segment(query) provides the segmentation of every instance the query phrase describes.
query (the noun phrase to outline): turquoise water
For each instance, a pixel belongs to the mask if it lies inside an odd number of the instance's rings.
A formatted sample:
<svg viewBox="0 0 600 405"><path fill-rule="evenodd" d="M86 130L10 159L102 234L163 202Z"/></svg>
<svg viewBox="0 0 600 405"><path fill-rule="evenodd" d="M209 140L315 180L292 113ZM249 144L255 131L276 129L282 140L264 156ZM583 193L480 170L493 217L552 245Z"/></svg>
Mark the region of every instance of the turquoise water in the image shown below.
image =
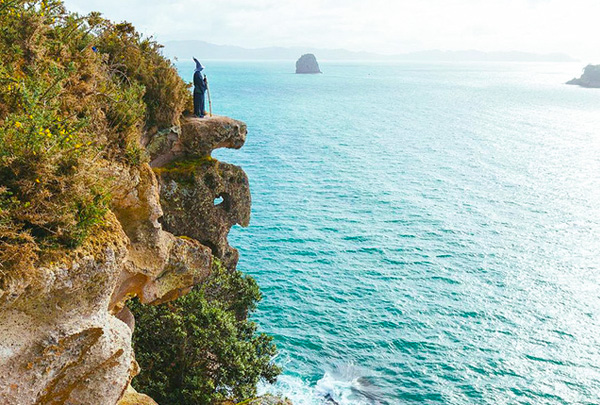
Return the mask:
<svg viewBox="0 0 600 405"><path fill-rule="evenodd" d="M561 84L580 72L579 64L410 64L322 63L323 75L293 75L294 62L206 62L215 112L247 121L249 128L248 142L241 151L218 151L216 157L242 166L249 175L253 196L251 227L233 229L229 241L241 251L240 269L258 278L265 296L255 317L262 330L274 336L281 352L276 361L286 369L276 386L263 388L288 395L296 405L332 403L327 397L343 404L600 404L600 92ZM179 70L190 80L191 65L182 63Z"/></svg>

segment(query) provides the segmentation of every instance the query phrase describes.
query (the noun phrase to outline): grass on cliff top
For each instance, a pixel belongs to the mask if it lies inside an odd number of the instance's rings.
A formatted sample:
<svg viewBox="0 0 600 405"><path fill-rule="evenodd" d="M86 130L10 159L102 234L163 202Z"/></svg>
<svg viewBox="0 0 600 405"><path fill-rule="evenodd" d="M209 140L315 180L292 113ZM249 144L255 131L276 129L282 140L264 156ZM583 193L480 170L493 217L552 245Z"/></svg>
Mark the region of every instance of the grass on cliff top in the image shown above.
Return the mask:
<svg viewBox="0 0 600 405"><path fill-rule="evenodd" d="M171 63L160 54L161 46L149 38L144 38L128 23L115 24L94 13L84 16L68 12L59 0L38 1L0 0L0 127L0 297L9 284L24 280L49 257L57 252L66 253L81 245L92 234L95 227L102 226L111 203L111 178L101 170L102 162L108 160L135 167L146 160L145 154L139 144L141 133L150 128L161 128L176 124L182 112L192 102L187 86L180 78Z"/></svg>

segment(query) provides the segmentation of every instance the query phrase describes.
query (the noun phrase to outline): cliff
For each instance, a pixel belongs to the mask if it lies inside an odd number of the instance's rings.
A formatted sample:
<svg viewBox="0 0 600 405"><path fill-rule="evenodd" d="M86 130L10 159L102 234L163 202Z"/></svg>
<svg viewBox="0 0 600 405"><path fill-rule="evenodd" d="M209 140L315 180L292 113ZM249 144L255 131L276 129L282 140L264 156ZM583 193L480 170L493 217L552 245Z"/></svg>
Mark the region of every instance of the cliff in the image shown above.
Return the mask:
<svg viewBox="0 0 600 405"><path fill-rule="evenodd" d="M261 297L256 281L237 270L238 251L226 241L232 225L248 226L251 200L247 176L241 168L215 160L210 153L219 147L241 148L246 138L246 124L226 117L199 119L188 117L192 102L190 90L170 61L164 58L159 44L137 32L130 23L113 23L94 12L86 16L69 13L60 0L32 4L24 1L5 2L0 8L0 146L0 404L87 404L92 405L173 403L184 404L238 402L255 396L258 380L274 381L280 370L272 361L276 350L271 337L259 333L248 317Z"/></svg>
<svg viewBox="0 0 600 405"><path fill-rule="evenodd" d="M316 74L321 73L318 63L314 54L304 54L297 60L296 65L296 74Z"/></svg>
<svg viewBox="0 0 600 405"><path fill-rule="evenodd" d="M86 404L114 404L122 397L138 369L130 343L134 321L124 304L127 299L137 295L142 303L155 304L175 299L205 279L209 273L213 256L223 259L231 269L237 264L237 251L227 244L227 234L233 224L248 225L250 210L250 196L247 177L241 168L219 162L209 157L213 149L221 147L241 148L246 138L246 124L222 116L205 120L186 118L180 128L147 139L154 168L147 164L132 168L114 161L105 163L104 170L115 177L114 198L108 222L68 260L53 262L39 268L39 278L24 285L15 284L0 292L0 328L2 339L0 343L0 403L45 404L79 403ZM223 202L215 206L214 198L223 197ZM134 395L130 389L126 397Z"/></svg>
<svg viewBox="0 0 600 405"><path fill-rule="evenodd" d="M578 85L583 87L594 88L600 88L600 65L593 65L589 64L584 68L582 76L579 78L575 78L567 82L566 84L574 85Z"/></svg>

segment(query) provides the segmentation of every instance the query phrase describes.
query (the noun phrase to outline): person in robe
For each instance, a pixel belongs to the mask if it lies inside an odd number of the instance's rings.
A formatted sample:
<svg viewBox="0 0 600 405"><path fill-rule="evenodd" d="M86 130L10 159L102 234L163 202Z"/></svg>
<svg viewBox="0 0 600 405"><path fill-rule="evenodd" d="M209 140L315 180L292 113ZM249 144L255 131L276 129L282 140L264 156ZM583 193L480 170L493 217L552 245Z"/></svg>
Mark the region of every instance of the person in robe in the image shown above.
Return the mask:
<svg viewBox="0 0 600 405"><path fill-rule="evenodd" d="M196 65L196 66L193 78L194 90L193 98L194 106L194 115L200 118L204 118L205 112L205 94L207 87L207 81L206 76L203 76L201 72L205 67L194 57L193 59Z"/></svg>

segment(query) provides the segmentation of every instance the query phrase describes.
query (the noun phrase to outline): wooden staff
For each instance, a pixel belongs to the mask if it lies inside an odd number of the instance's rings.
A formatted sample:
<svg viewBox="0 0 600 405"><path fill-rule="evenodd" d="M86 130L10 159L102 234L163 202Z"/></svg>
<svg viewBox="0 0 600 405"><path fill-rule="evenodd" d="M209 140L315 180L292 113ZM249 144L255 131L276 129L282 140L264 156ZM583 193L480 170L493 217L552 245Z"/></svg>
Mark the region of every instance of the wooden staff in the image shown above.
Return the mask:
<svg viewBox="0 0 600 405"><path fill-rule="evenodd" d="M212 104L208 82L206 75L204 75L205 80L206 84L208 101L209 105L209 116L212 117Z"/></svg>

